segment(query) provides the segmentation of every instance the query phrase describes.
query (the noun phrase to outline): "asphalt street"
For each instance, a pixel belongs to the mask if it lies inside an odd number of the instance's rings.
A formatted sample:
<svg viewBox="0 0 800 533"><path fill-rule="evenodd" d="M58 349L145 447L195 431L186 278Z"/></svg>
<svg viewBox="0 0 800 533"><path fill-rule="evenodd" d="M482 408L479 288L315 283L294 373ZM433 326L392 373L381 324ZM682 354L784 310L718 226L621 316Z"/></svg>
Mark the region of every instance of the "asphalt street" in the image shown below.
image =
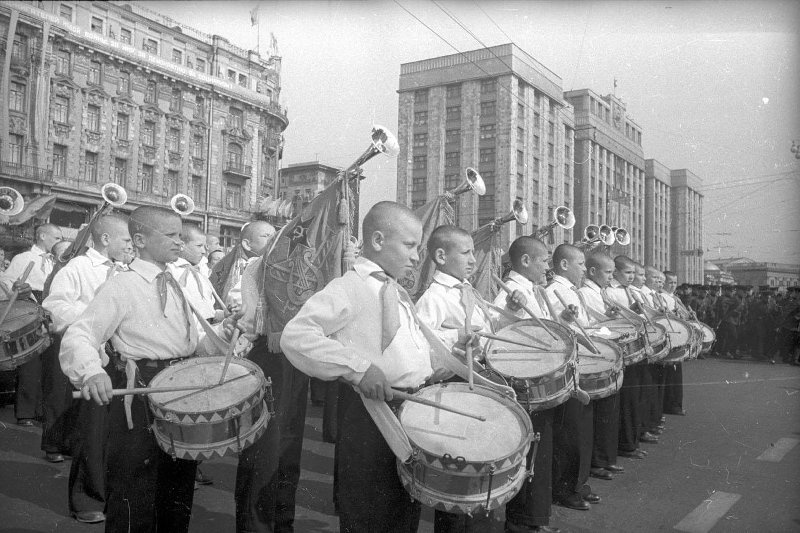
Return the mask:
<svg viewBox="0 0 800 533"><path fill-rule="evenodd" d="M575 511L554 505L551 524L572 532L640 532L644 531L733 532L777 532L800 531L800 445L800 371L798 367L761 362L712 359L688 362L684 366L685 394L684 405L688 416L667 416L666 429L659 444L644 444L650 455L644 460L619 459L627 471L611 481L591 480L593 490L604 499L589 511ZM0 532L102 532L102 526L78 524L68 516L66 491L69 463L49 464L39 449L41 429L15 426L12 405L0 408ZM296 532L338 530L331 500L333 445L321 442L321 409L310 406L304 444L303 469L298 498ZM191 532L226 532L235 530L233 493L236 457L203 463L203 471L215 480L212 486L200 487L195 494ZM432 531L432 511L425 509L421 531ZM502 512L493 531L502 531Z"/></svg>

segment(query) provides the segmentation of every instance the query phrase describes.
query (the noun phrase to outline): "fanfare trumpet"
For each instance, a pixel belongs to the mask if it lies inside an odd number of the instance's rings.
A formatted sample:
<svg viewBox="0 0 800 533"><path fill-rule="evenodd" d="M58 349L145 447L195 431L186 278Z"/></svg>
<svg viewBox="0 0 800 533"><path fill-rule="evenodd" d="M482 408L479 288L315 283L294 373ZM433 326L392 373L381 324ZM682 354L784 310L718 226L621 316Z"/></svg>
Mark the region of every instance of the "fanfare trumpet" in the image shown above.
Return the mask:
<svg viewBox="0 0 800 533"><path fill-rule="evenodd" d="M445 195L450 199L453 199L457 196L465 192L472 190L479 196L483 196L486 192L486 186L480 174L474 169L468 166L465 171L465 180L451 191L445 191Z"/></svg>
<svg viewBox="0 0 800 533"><path fill-rule="evenodd" d="M341 175L348 176L352 171L358 175L358 170L363 164L379 154L383 153L390 157L397 157L400 151L399 144L395 136L386 128L377 124L373 126L371 136L371 142L368 148L351 165L341 172Z"/></svg>
<svg viewBox="0 0 800 533"><path fill-rule="evenodd" d="M512 210L504 216L495 219L489 223L495 227L498 227L515 219L519 224L526 224L528 220L528 212L521 200L517 199L513 203Z"/></svg>
<svg viewBox="0 0 800 533"><path fill-rule="evenodd" d="M101 217L107 215L114 208L118 208L124 205L127 201L127 194L124 188L115 183L111 182L103 185L101 189L101 194L104 202L91 218L88 224L82 229L78 233L75 240L61 256L59 263L63 265L76 256L83 252L93 227Z"/></svg>
<svg viewBox="0 0 800 533"><path fill-rule="evenodd" d="M191 197L182 193L178 193L173 196L170 201L170 206L174 212L181 216L187 216L195 210L195 204Z"/></svg>
<svg viewBox="0 0 800 533"><path fill-rule="evenodd" d="M9 187L0 187L0 214L9 217L19 214L24 209L24 200L21 194L16 189Z"/></svg>
<svg viewBox="0 0 800 533"><path fill-rule="evenodd" d="M566 229L570 229L574 227L576 220L572 211L567 206L560 206L556 208L554 215L554 220L549 224L538 229L534 236L538 239L542 239L548 235L557 226Z"/></svg>
<svg viewBox="0 0 800 533"><path fill-rule="evenodd" d="M589 225L584 228L584 238L574 245L582 249L591 249L600 244L608 246L612 246L615 242L615 237L612 228L606 224L601 225Z"/></svg>

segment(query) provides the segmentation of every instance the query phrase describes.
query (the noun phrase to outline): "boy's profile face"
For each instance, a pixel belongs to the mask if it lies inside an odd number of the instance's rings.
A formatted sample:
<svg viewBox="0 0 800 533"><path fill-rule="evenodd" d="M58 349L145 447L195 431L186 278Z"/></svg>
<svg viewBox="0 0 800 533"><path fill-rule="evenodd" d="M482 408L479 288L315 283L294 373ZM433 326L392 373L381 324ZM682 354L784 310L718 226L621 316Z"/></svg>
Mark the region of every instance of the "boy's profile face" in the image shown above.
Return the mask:
<svg viewBox="0 0 800 533"><path fill-rule="evenodd" d="M371 259L386 271L386 273L395 279L401 279L411 274L419 260L418 247L422 238L422 226L419 220L403 215L390 229L373 233L373 241L372 246L374 251Z"/></svg>
<svg viewBox="0 0 800 533"><path fill-rule="evenodd" d="M642 268L635 267L634 272L633 285L638 288L640 288L644 285L645 281L645 270Z"/></svg>
<svg viewBox="0 0 800 533"><path fill-rule="evenodd" d="M589 269L587 276L600 287L603 288L607 287L613 276L614 272L613 263L607 262Z"/></svg>
<svg viewBox="0 0 800 533"><path fill-rule="evenodd" d="M193 265L197 265L206 252L206 240L205 235L197 231L190 231L187 235L183 235L182 238L184 245L181 256Z"/></svg>
<svg viewBox="0 0 800 533"><path fill-rule="evenodd" d="M522 275L535 284L544 284L546 281L546 272L549 268L549 263L551 259L551 254L547 251L543 252L535 252L532 254L527 254L528 260L521 265Z"/></svg>
<svg viewBox="0 0 800 533"><path fill-rule="evenodd" d="M622 286L627 286L633 283L635 274L635 267L630 264L626 264L622 270L618 269L614 271L614 277Z"/></svg>
<svg viewBox="0 0 800 533"><path fill-rule="evenodd" d="M473 272L476 262L474 254L474 245L471 236L465 235L457 235L452 240L446 250L441 248L436 250L436 263L438 269L448 274L461 281L466 280Z"/></svg>

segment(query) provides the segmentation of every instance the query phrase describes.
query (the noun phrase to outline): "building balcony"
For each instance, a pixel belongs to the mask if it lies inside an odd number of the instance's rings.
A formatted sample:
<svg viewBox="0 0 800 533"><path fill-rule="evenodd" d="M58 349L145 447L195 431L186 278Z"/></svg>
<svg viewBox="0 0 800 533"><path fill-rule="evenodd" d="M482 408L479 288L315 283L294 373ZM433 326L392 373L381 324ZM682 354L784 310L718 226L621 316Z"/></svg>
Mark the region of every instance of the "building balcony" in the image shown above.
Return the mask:
<svg viewBox="0 0 800 533"><path fill-rule="evenodd" d="M250 179L252 176L252 165L245 165L236 161L227 161L224 163L223 172L226 173Z"/></svg>
<svg viewBox="0 0 800 533"><path fill-rule="evenodd" d="M0 175L7 177L18 178L24 180L32 180L42 182L48 182L53 181L53 177L52 170L23 164L11 161L0 161Z"/></svg>

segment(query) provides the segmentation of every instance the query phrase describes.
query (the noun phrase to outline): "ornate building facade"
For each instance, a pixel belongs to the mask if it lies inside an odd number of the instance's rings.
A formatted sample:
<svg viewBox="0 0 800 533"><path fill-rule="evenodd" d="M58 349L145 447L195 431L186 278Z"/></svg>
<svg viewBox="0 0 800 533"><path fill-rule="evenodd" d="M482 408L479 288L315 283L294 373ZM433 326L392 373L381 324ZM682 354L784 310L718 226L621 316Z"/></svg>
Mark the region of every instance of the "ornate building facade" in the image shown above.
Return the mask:
<svg viewBox="0 0 800 533"><path fill-rule="evenodd" d="M58 198L49 220L66 228L78 228L101 202L100 188L106 182L116 182L128 191L129 202L121 209L127 212L140 205L166 205L178 191L193 198L197 209L188 219L200 223L207 231L221 234L225 242L235 238L263 194L276 195L283 139L282 134L288 124L286 111L280 104L280 57L262 58L256 51L239 49L220 36L205 34L140 6L102 2L0 2L0 101L9 103L0 107L0 184L17 188L27 200L33 195L54 195Z"/></svg>

